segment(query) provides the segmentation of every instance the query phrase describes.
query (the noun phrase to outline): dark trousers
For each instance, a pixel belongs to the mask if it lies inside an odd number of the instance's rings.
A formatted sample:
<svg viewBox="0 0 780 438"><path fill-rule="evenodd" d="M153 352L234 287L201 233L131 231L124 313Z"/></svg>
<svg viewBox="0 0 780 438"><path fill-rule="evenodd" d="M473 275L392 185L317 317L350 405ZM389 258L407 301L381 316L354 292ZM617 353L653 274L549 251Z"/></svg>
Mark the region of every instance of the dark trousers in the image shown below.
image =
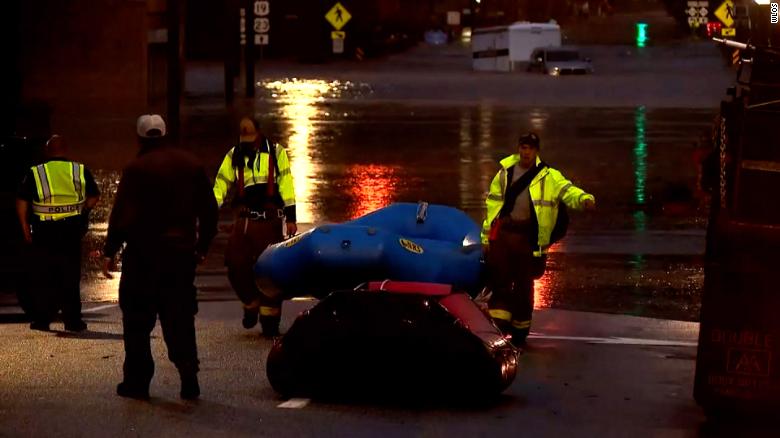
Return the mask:
<svg viewBox="0 0 780 438"><path fill-rule="evenodd" d="M154 363L150 346L150 335L159 317L169 357L182 375L194 375L199 371L194 318L198 311L196 293L194 284L195 270L194 250L180 250L144 249L128 247L123 256L122 275L119 290L120 307L123 313L124 342L125 346L124 381L129 385L139 388L147 388L154 374Z"/></svg>
<svg viewBox="0 0 780 438"><path fill-rule="evenodd" d="M258 258L268 245L283 241L282 226L282 220L278 218L267 220L254 220L246 218L237 218L225 251L225 264L228 269L228 278L238 297L246 307L255 309L261 307L281 308L281 301L277 298L272 298L265 295L259 290L256 284L253 268Z"/></svg>
<svg viewBox="0 0 780 438"><path fill-rule="evenodd" d="M80 290L81 272L81 243L82 233L80 219L66 219L49 223L34 224L33 243L28 254L29 258L27 263L30 288L33 301L33 318L36 322L45 323L51 322L61 310L64 323L78 322L82 319Z"/></svg>
<svg viewBox="0 0 780 438"><path fill-rule="evenodd" d="M488 273L489 277L488 282L493 294L489 304L490 313L494 320L503 330L512 332L514 336L524 339L530 330L534 301L533 274L533 254L531 244L530 227L508 225L500 227L494 240L490 242L487 259Z"/></svg>

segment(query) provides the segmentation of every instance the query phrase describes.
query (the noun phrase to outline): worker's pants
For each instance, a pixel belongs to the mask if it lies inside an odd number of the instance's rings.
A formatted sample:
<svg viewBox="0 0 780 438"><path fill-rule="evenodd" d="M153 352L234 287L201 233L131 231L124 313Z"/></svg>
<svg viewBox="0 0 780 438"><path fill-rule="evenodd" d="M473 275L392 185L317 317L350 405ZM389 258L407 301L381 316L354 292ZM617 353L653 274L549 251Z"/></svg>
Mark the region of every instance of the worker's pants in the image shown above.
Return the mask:
<svg viewBox="0 0 780 438"><path fill-rule="evenodd" d="M534 300L532 269L533 255L529 235L531 228L526 226L516 227L502 225L499 229L495 238L490 242L487 260L489 278L488 283L493 293L489 305L489 311L497 325L503 330L511 332L515 341L520 342L524 341L530 330Z"/></svg>
<svg viewBox="0 0 780 438"><path fill-rule="evenodd" d="M123 256L122 275L119 290L119 299L123 317L125 351L124 380L127 385L144 390L148 387L154 373L154 365L150 345L150 334L159 315L164 340L168 350L168 356L182 375L194 375L199 371L197 352L194 317L198 310L194 281L196 260L194 250L146 249L128 247Z"/></svg>
<svg viewBox="0 0 780 438"><path fill-rule="evenodd" d="M247 308L254 309L260 307L281 308L281 300L277 297L271 297L261 292L256 284L253 268L258 258L267 246L283 240L282 227L282 222L281 218L263 219L237 218L225 252L225 264L228 270L228 278L238 297Z"/></svg>
<svg viewBox="0 0 780 438"><path fill-rule="evenodd" d="M35 322L50 323L61 309L62 319L66 324L78 322L82 320L80 291L81 269L81 242L82 234L80 218L67 219L34 225L32 250L27 265L33 301L33 318Z"/></svg>

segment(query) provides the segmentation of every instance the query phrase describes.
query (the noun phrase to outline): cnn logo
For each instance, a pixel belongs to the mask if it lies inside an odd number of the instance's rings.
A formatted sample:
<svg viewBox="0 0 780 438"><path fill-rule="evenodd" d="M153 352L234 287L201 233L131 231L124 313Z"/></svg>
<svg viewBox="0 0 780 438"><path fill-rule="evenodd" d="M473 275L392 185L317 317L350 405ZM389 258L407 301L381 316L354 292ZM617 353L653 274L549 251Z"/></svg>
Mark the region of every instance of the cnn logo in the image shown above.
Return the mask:
<svg viewBox="0 0 780 438"><path fill-rule="evenodd" d="M772 24L777 24L778 22L779 9L778 3L774 2L772 2L771 4L770 2L771 17L770 19Z"/></svg>

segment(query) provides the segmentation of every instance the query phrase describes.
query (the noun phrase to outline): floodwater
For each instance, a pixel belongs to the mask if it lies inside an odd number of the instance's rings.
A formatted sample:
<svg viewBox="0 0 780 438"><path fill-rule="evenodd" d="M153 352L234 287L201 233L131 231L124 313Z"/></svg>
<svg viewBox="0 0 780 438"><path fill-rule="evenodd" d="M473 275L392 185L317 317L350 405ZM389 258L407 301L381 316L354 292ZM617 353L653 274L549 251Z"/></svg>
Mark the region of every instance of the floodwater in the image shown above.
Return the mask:
<svg viewBox="0 0 780 438"><path fill-rule="evenodd" d="M670 110L639 108L527 108L491 104L439 106L372 102L370 85L335 81L287 80L262 82L251 110L264 123L264 129L288 148L295 182L299 223L339 222L353 218L393 202L427 201L460 207L479 223L482 219L485 193L501 158L511 153L518 135L531 129L541 136L541 158L598 199L595 213L572 213L569 234L552 253L547 273L536 285L536 306L621 313L674 319L697 320L703 271L701 257L707 204L697 194L696 141L708 134L715 110ZM184 140L214 174L235 135L233 124L217 108L185 112L183 124ZM119 174L111 163L97 164L96 174L105 196L102 209L96 212L87 248L99 248ZM87 261L88 301L115 300L117 283L98 280L96 261Z"/></svg>

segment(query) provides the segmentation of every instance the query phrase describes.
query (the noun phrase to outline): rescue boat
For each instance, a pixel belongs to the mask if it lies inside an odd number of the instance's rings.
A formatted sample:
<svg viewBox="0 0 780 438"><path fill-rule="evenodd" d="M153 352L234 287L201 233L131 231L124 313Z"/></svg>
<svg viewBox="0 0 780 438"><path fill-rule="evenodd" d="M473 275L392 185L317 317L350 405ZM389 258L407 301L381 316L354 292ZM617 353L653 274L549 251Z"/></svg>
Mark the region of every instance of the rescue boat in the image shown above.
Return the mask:
<svg viewBox="0 0 780 438"><path fill-rule="evenodd" d="M285 397L308 397L345 400L356 399L397 400L406 404L430 400L471 403L488 401L503 392L514 380L518 365L518 350L506 340L492 322L467 294L454 292L451 285L385 281L371 282L356 289L331 293L314 307L300 315L283 337L276 338L267 360L267 376L274 390Z"/></svg>
<svg viewBox="0 0 780 438"><path fill-rule="evenodd" d="M383 279L448 284L458 291L477 292L480 288L483 265L479 226L461 210L446 206L423 203L396 203L351 221L338 224L321 225L285 241L268 247L259 257L254 267L259 286L267 293L281 294L287 297L306 295L322 297L335 290L352 288L361 283Z"/></svg>

